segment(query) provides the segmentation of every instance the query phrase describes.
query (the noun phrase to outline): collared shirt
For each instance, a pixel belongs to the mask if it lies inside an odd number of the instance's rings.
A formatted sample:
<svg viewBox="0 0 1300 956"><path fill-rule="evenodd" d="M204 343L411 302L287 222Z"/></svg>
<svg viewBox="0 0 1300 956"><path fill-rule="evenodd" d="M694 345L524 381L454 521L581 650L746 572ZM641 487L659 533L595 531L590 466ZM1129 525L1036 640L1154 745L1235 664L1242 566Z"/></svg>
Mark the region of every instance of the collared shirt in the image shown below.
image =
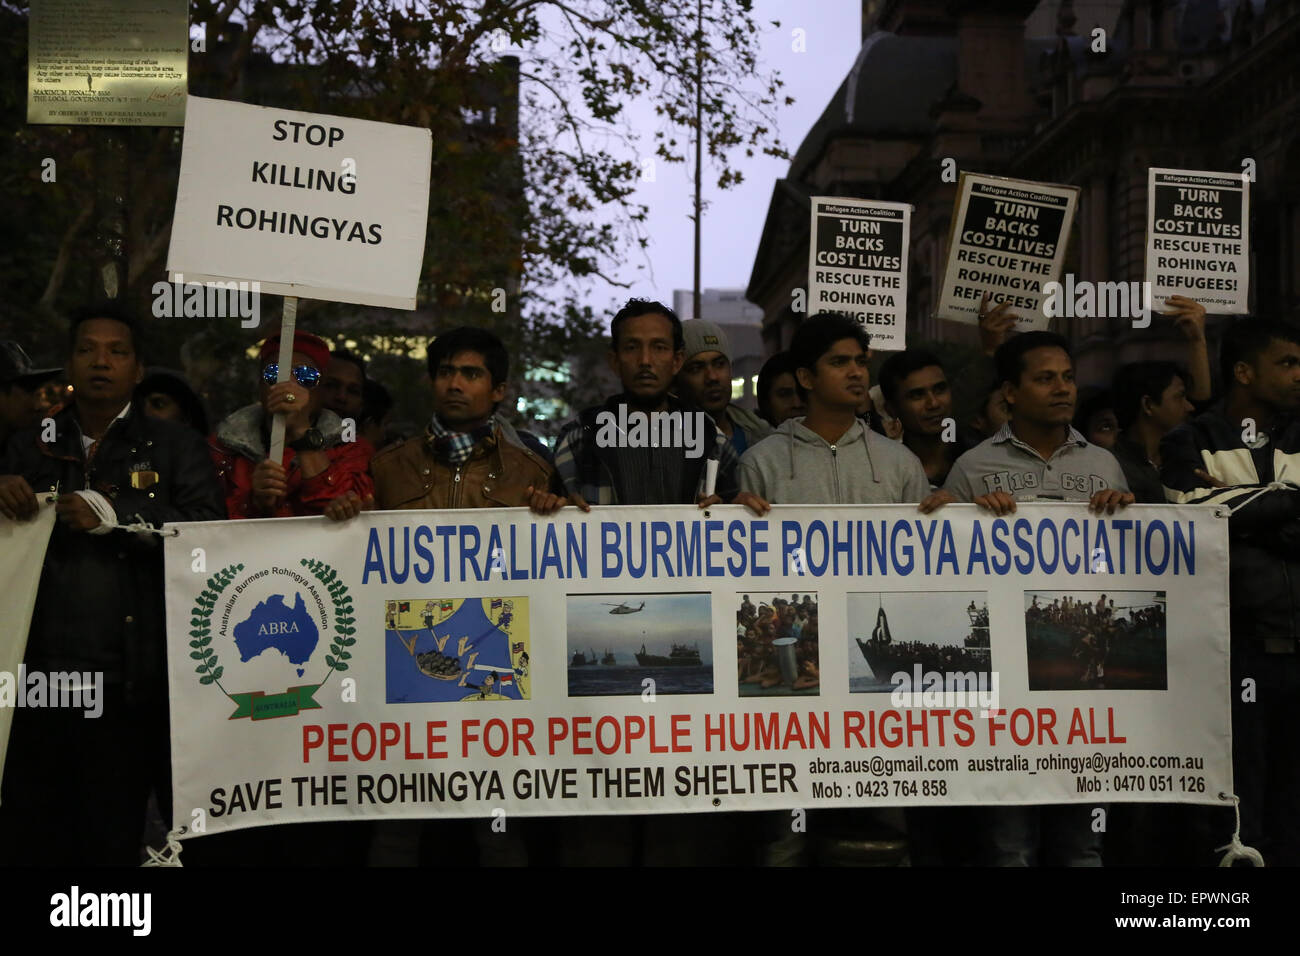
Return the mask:
<svg viewBox="0 0 1300 956"><path fill-rule="evenodd" d="M77 424L81 442L83 455L88 455L91 449L99 439L89 438L80 428L80 424L75 415L73 419ZM113 420L105 430L105 435L114 423L125 418L131 409L131 404L129 401Z"/></svg>
<svg viewBox="0 0 1300 956"><path fill-rule="evenodd" d="M1002 490L1020 501L1041 500L1088 501L1096 491L1105 489L1130 490L1118 461L1109 451L1089 443L1074 427L1069 427L1066 440L1045 460L1038 452L1015 436L1009 421L991 438L984 441L957 459L943 488L959 501L970 502L976 497Z"/></svg>

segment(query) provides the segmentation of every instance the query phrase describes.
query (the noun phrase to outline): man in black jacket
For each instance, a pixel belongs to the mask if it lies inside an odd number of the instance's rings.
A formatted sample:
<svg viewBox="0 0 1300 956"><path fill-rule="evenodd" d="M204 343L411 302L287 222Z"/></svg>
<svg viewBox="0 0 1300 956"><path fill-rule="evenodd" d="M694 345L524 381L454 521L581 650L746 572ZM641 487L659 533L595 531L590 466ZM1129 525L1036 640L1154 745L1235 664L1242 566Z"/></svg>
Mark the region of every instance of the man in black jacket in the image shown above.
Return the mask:
<svg viewBox="0 0 1300 956"><path fill-rule="evenodd" d="M671 308L650 300L632 299L611 319L609 365L619 376L624 391L599 406L588 408L564 427L556 446L555 467L569 499L584 511L603 505L713 504L736 496L737 451L702 410L683 402L669 392L686 356L682 322ZM736 820L684 816L667 818L611 816L566 819L560 824L561 864L618 866L642 862L659 865L678 865L706 862L717 864L727 843L724 833L737 825ZM539 490L530 504L534 511L550 514L564 498ZM718 459L715 493L706 496L707 461Z"/></svg>
<svg viewBox="0 0 1300 956"><path fill-rule="evenodd" d="M87 720L82 710L24 708L15 715L0 807L0 860L11 863L138 864L146 806L151 785L166 810L170 796L162 545L159 536L123 531L118 525L225 518L221 493L203 437L182 425L145 416L129 400L143 373L134 321L111 305L81 311L72 319L68 374L75 402L54 418L55 435L40 427L15 433L0 461L0 513L11 519L31 518L40 506L36 496L57 493L57 519L47 551L25 652L26 671L94 673L103 715Z"/></svg>
<svg viewBox="0 0 1300 956"><path fill-rule="evenodd" d="M1300 802L1300 737L1294 727L1300 701L1300 462L1300 329L1267 319L1244 319L1226 331L1220 356L1226 399L1169 433L1160 446L1162 478L1170 503L1212 503L1234 510L1229 520L1233 763L1235 787L1241 800L1242 840L1260 849L1269 865L1300 864L1300 830L1295 811Z"/></svg>
<svg viewBox="0 0 1300 956"><path fill-rule="evenodd" d="M681 321L669 307L648 300L632 299L611 320L610 368L619 375L624 391L601 405L585 409L562 430L556 446L555 466L570 500L584 511L597 504L690 504L704 501L704 476L709 458L717 458L716 501L731 501L736 493L737 453L704 411L679 400L669 390L684 361L685 344Z"/></svg>

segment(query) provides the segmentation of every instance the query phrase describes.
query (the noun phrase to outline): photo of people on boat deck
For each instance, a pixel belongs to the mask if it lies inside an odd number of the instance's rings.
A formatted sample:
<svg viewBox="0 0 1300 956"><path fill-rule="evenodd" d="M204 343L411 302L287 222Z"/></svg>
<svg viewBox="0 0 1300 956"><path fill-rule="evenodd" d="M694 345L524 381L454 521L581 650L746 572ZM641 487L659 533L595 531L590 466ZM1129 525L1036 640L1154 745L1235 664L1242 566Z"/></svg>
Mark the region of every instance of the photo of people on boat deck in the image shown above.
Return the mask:
<svg viewBox="0 0 1300 956"><path fill-rule="evenodd" d="M818 606L816 593L751 593L737 594L736 632L739 692L741 697L760 696L817 696L821 679L818 646Z"/></svg>
<svg viewBox="0 0 1300 956"><path fill-rule="evenodd" d="M1099 591L1025 591L1025 611L1029 690L1167 690L1166 595L1164 591L1128 591L1103 593Z"/></svg>
<svg viewBox="0 0 1300 956"><path fill-rule="evenodd" d="M986 682L991 678L992 667L987 596L986 592L887 592L851 593L847 595L847 618L849 625L849 690L855 693L891 692L897 684L894 674L905 674L910 681L918 665L923 673L981 675Z"/></svg>

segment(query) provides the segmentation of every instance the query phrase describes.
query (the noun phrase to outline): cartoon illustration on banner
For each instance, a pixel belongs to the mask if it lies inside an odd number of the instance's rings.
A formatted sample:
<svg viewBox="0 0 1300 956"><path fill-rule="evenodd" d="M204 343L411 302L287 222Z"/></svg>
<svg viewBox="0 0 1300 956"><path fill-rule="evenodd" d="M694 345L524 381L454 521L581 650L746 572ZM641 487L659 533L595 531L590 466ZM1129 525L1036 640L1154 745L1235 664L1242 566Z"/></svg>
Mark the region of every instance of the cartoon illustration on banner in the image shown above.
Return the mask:
<svg viewBox="0 0 1300 956"><path fill-rule="evenodd" d="M437 702L468 700L528 700L531 662L528 635L528 598L519 596L482 598L433 598L386 601L385 670L388 703Z"/></svg>

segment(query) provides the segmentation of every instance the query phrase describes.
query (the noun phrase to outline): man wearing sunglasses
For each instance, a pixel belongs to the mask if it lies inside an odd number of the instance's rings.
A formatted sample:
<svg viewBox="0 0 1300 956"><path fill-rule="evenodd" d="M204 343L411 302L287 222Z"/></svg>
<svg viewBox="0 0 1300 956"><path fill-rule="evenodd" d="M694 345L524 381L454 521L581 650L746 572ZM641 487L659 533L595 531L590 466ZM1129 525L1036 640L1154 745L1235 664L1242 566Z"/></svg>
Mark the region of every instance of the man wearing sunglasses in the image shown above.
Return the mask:
<svg viewBox="0 0 1300 956"><path fill-rule="evenodd" d="M332 500L352 493L363 502L372 496L373 485L367 473L370 451L367 442L342 442L342 421L337 414L322 407L322 393L315 387L331 361L328 344L316 336L300 331L295 332L291 374L286 382L277 382L280 335L274 335L262 343L259 356L260 402L241 408L222 421L210 441L213 459L224 486L230 518L286 517L323 514ZM272 415L285 413L285 452L281 463L268 459Z"/></svg>

